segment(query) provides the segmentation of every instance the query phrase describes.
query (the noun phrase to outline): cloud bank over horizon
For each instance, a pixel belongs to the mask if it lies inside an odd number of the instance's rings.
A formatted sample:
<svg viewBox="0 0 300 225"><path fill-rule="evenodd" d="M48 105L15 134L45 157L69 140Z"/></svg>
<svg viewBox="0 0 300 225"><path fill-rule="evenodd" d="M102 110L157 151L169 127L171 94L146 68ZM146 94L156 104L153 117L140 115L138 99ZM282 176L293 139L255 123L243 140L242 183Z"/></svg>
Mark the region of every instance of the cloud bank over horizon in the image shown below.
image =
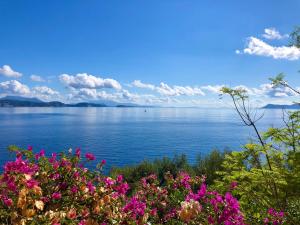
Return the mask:
<svg viewBox="0 0 300 225"><path fill-rule="evenodd" d="M132 103L146 105L169 106L192 106L223 107L225 103L220 102L219 97L221 88L228 85L224 84L190 85L171 85L161 81L159 84L146 83L141 80L135 80L128 84L124 84L112 78L105 78L85 73L79 73L75 75L61 74L56 77L57 83L55 84L60 84L60 90L44 85L28 85L24 82L16 79L0 82L0 96L11 95L17 95L25 97L35 97L45 101L53 101L57 100L65 102L95 101L113 101L121 103ZM259 100L260 104L275 103L291 103L291 98L299 97L296 93L285 87L274 87L267 82L256 87L251 87L243 84L232 87L246 90L249 96L254 100ZM35 82L44 82L44 78L32 75L28 77ZM295 88L300 91L300 86Z"/></svg>

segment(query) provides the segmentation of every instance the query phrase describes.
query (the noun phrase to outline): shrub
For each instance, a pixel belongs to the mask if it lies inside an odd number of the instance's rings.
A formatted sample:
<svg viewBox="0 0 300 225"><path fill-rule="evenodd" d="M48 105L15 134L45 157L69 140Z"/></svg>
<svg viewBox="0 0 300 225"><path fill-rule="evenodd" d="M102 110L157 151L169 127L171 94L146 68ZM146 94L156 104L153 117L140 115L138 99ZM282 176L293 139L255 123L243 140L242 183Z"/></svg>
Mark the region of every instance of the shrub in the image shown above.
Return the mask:
<svg viewBox="0 0 300 225"><path fill-rule="evenodd" d="M16 152L16 161L5 163L3 173L0 177L0 224L103 224L214 224L244 224L243 214L240 210L238 200L228 191L223 195L207 187L205 183L205 177L191 176L187 173L182 171L175 175L168 173L164 174L165 184L161 185L156 175L150 175L142 178L134 191L129 196L128 191L130 187L121 174L113 178L101 174L105 161L100 162L95 170L88 170L85 165L96 158L90 153L81 158L81 149L76 149L75 155L70 152L57 154L53 153L50 157L46 157L44 149L35 155L31 147L24 151L13 146L11 150Z"/></svg>

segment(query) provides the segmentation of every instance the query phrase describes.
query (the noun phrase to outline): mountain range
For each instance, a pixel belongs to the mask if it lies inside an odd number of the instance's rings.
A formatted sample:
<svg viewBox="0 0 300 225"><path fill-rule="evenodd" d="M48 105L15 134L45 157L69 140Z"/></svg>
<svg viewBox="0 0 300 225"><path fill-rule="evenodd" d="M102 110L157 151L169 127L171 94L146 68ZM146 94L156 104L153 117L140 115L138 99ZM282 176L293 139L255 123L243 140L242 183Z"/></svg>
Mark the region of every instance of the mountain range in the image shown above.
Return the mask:
<svg viewBox="0 0 300 225"><path fill-rule="evenodd" d="M268 109L300 109L300 104L298 103L293 103L295 104L288 105L272 104L268 104L261 108Z"/></svg>
<svg viewBox="0 0 300 225"><path fill-rule="evenodd" d="M120 103L111 101L107 101L99 102L101 101L93 102L82 102L70 104L65 103L58 101L54 101L46 102L41 100L37 98L32 98L17 96L5 96L7 97L0 98L0 107L139 107L139 105L130 103Z"/></svg>

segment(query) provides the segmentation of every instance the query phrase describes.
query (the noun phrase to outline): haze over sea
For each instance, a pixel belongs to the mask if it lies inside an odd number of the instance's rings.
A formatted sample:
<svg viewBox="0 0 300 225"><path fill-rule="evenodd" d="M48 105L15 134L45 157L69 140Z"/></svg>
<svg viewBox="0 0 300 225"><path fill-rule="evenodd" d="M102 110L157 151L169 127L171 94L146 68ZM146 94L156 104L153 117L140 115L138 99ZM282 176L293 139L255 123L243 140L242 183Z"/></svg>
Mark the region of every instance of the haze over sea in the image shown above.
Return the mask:
<svg viewBox="0 0 300 225"><path fill-rule="evenodd" d="M45 148L47 154L78 147L82 148L82 152L90 152L94 153L98 161L103 159L107 160L109 166L122 166L137 163L144 159L152 159L167 156L172 157L176 154L186 154L190 162L194 162L198 154L205 154L214 149L222 150L226 148L237 150L251 138L255 137L250 127L243 126L235 111L231 109L172 108L171 108L110 108L0 108L0 133L1 139L0 146L1 152L0 165L12 157L6 147L13 144L25 148L29 145L33 145L35 152ZM282 110L264 110L264 118L258 122L258 127L262 131L273 125L277 126L281 124Z"/></svg>

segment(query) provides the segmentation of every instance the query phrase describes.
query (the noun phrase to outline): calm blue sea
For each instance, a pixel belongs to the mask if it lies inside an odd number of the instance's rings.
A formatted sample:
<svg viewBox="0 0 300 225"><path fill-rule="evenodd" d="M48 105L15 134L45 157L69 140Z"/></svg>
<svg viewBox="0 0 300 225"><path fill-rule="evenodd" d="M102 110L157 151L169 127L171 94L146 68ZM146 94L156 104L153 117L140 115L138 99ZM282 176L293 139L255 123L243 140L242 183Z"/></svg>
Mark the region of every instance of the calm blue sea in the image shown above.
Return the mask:
<svg viewBox="0 0 300 225"><path fill-rule="evenodd" d="M226 148L237 150L254 135L251 129L242 125L234 110L228 109L169 108L145 108L0 108L0 148L1 154L0 165L13 157L7 152L7 146L13 144L25 148L31 144L37 152L43 147L48 154L72 148L81 147L83 152L93 152L98 160L106 159L109 167L113 165L118 166L137 163L144 159L152 159L164 156L172 156L183 153L187 155L188 159L193 163L198 153L205 154L212 149L218 149L222 150ZM258 124L261 131L271 126L277 126L281 124L282 110L264 110L265 117Z"/></svg>

